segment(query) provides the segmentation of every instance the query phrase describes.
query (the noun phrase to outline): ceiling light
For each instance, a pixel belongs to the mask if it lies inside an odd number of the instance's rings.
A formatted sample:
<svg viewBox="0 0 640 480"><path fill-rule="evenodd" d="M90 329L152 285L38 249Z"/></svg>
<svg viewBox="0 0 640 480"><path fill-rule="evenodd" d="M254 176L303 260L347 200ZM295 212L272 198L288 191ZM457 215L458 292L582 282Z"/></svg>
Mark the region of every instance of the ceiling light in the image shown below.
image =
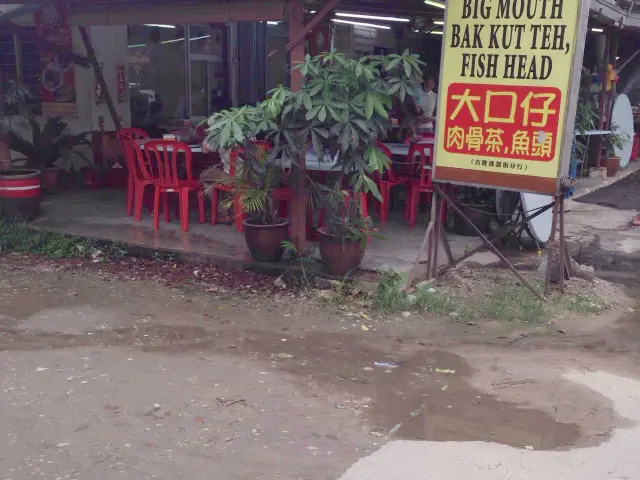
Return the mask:
<svg viewBox="0 0 640 480"><path fill-rule="evenodd" d="M437 35L443 35L443 31L436 30L432 30L434 31L429 32L430 34Z"/></svg>
<svg viewBox="0 0 640 480"><path fill-rule="evenodd" d="M134 45L128 45L128 48L131 48L144 47L147 45L145 44L136 44Z"/></svg>
<svg viewBox="0 0 640 480"><path fill-rule="evenodd" d="M169 40L161 42L161 44L166 44L179 42L184 41L184 38L179 38L177 39Z"/></svg>
<svg viewBox="0 0 640 480"><path fill-rule="evenodd" d="M313 14L316 14L316 10L313 10L309 13Z"/></svg>
<svg viewBox="0 0 640 480"><path fill-rule="evenodd" d="M436 25L444 25L444 21L442 20L433 20L433 24Z"/></svg>
<svg viewBox="0 0 640 480"><path fill-rule="evenodd" d="M152 27L167 28L171 29L175 29L176 28L174 25L158 24L144 24L145 26Z"/></svg>
<svg viewBox="0 0 640 480"><path fill-rule="evenodd" d="M425 0L424 3L428 5L443 9L447 8L446 7L445 3L435 0Z"/></svg>
<svg viewBox="0 0 640 480"><path fill-rule="evenodd" d="M190 39L190 41L200 40L203 39L209 38L212 36L210 35L205 35L203 36L195 37Z"/></svg>
<svg viewBox="0 0 640 480"><path fill-rule="evenodd" d="M375 24L366 23L347 20L337 19L336 20L335 18L331 20L336 23L341 23L360 26L364 26L374 28L385 29L390 30L391 28L390 26Z"/></svg>
<svg viewBox="0 0 640 480"><path fill-rule="evenodd" d="M269 25L278 25L281 23L277 21L267 21L266 23Z"/></svg>
<svg viewBox="0 0 640 480"><path fill-rule="evenodd" d="M347 17L361 19L374 20L394 22L404 22L408 23L412 20L409 18L398 17L380 16L360 14L355 14L349 13L339 12L334 15L341 17Z"/></svg>
<svg viewBox="0 0 640 480"><path fill-rule="evenodd" d="M591 32L599 33L603 33L605 31L601 28L590 28Z"/></svg>

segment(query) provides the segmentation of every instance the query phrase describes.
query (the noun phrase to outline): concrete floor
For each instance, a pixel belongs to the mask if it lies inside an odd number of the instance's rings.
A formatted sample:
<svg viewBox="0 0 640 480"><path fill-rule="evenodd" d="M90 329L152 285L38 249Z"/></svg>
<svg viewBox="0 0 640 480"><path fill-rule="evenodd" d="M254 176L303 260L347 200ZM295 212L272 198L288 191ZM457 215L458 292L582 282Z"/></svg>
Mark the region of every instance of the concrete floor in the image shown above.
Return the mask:
<svg viewBox="0 0 640 480"><path fill-rule="evenodd" d="M45 198L42 204L42 213L31 225L64 233L126 243L131 245L188 254L194 254L214 263L241 266L252 262L242 235L231 225L221 225L199 224L197 217L197 212L193 210L188 233L183 234L180 229L179 219L175 219L168 225L162 218L159 232L154 231L152 218L145 209L141 223L126 215L124 191L111 190L61 192ZM426 214L416 228L411 229L403 221L401 215L397 215L385 226L380 228L383 239L372 239L362 265L362 269L377 270L392 269L403 273L411 269L422 244L425 232L427 218ZM448 235L455 256L461 256L468 249L475 247L481 243L479 238ZM498 260L493 254L482 253L472 257L472 261L488 265ZM444 251L440 249L439 263L446 263ZM309 247L317 249L317 244L311 243ZM206 219L210 218L209 208Z"/></svg>

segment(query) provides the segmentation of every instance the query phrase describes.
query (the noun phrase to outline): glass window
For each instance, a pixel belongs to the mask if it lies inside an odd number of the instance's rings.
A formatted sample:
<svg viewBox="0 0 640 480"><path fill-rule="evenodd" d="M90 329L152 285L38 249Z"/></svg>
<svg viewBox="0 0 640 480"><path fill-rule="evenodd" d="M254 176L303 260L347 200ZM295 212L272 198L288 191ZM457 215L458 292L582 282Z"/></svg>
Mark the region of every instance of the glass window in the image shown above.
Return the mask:
<svg viewBox="0 0 640 480"><path fill-rule="evenodd" d="M214 112L232 107L228 86L227 39L227 30L224 24L214 25L190 25L188 28L190 64L190 113L192 117L202 118Z"/></svg>
<svg viewBox="0 0 640 480"><path fill-rule="evenodd" d="M136 25L129 27L129 75L132 117L132 125L141 127L171 123L188 115L186 93L185 54L185 27L181 25Z"/></svg>

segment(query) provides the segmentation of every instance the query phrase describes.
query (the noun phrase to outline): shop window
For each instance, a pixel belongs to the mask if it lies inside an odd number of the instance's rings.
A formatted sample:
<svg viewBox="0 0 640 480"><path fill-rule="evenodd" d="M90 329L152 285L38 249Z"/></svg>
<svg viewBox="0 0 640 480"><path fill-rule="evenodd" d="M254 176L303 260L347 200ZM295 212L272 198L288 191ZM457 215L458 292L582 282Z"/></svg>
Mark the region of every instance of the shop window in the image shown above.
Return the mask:
<svg viewBox="0 0 640 480"><path fill-rule="evenodd" d="M27 104L34 115L41 115L40 88L41 83L40 78L41 66L40 51L38 45L33 41L19 38L11 33L0 32L0 72L2 76L3 86L7 86L7 80L15 82L19 80L23 86L27 87L31 93L31 97L27 99Z"/></svg>
<svg viewBox="0 0 640 480"><path fill-rule="evenodd" d="M186 76L185 27L181 25L135 25L129 27L128 43L129 49L129 85L133 126L144 127L163 124L188 115L186 92Z"/></svg>

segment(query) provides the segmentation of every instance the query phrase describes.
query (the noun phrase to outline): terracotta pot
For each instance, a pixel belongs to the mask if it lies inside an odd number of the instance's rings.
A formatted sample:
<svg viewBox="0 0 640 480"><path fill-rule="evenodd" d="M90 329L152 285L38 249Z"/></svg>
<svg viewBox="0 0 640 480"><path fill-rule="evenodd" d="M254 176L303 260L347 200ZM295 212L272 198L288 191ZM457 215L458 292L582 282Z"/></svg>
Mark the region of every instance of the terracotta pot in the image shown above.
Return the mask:
<svg viewBox="0 0 640 480"><path fill-rule="evenodd" d="M322 228L316 230L319 235L319 245L321 258L323 262L325 270L331 275L335 277L343 278L358 268L362 262L364 257L366 248L361 241L357 241L329 234Z"/></svg>
<svg viewBox="0 0 640 480"><path fill-rule="evenodd" d="M29 221L34 219L38 213L42 195L41 178L41 172L38 170L22 169L13 169L9 170L0 170L0 215L4 218L11 220L22 220Z"/></svg>
<svg viewBox="0 0 640 480"><path fill-rule="evenodd" d="M56 190L58 183L60 170L58 168L54 167L45 169L42 173L41 178L42 187L46 193L50 193Z"/></svg>
<svg viewBox="0 0 640 480"><path fill-rule="evenodd" d="M284 221L271 225L256 224L250 220L243 221L245 240L251 255L254 260L260 262L275 262L280 260L284 252L282 242L286 240L288 236L289 221Z"/></svg>
<svg viewBox="0 0 640 480"><path fill-rule="evenodd" d="M612 177L616 175L620 167L621 158L616 156L609 156L606 161L607 175L608 177Z"/></svg>

